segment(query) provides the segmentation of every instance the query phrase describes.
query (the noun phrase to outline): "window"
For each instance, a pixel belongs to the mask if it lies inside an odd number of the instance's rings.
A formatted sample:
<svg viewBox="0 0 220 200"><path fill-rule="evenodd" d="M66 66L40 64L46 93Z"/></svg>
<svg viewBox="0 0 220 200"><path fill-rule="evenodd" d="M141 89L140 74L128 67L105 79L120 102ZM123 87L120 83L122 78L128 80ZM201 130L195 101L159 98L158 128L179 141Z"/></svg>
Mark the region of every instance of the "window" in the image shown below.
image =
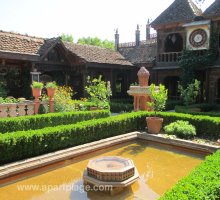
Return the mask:
<svg viewBox="0 0 220 200"><path fill-rule="evenodd" d="M165 44L165 52L181 52L183 49L183 40L181 35L177 33L172 33L174 34L170 34L166 37Z"/></svg>

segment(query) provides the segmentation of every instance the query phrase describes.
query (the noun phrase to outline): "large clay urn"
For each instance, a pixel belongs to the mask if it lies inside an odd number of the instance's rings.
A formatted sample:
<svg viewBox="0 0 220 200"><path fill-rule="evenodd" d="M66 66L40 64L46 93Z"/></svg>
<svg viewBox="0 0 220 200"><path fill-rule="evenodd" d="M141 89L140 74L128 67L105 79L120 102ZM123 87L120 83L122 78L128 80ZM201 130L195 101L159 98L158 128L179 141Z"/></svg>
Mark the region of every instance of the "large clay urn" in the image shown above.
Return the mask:
<svg viewBox="0 0 220 200"><path fill-rule="evenodd" d="M53 98L55 94L55 90L57 89L54 88L47 88L47 93L49 98L52 99Z"/></svg>
<svg viewBox="0 0 220 200"><path fill-rule="evenodd" d="M146 118L147 126L148 133L154 134L158 134L160 131L162 127L163 119L164 118L156 117L148 117Z"/></svg>
<svg viewBox="0 0 220 200"><path fill-rule="evenodd" d="M144 67L141 67L137 74L138 76L139 84L141 87L148 86L149 77L150 75L149 71Z"/></svg>
<svg viewBox="0 0 220 200"><path fill-rule="evenodd" d="M41 89L39 88L32 88L32 92L33 96L37 99L41 96Z"/></svg>

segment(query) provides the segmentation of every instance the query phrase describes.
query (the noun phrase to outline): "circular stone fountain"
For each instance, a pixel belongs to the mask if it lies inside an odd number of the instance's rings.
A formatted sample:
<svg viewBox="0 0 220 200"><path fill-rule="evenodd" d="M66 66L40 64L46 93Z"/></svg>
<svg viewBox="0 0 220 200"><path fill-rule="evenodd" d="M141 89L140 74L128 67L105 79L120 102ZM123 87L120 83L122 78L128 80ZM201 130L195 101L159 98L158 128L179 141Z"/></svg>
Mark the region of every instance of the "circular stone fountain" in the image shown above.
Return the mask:
<svg viewBox="0 0 220 200"><path fill-rule="evenodd" d="M109 191L111 195L113 195L119 192L124 189L124 188L129 186L136 181L139 177L138 171L134 165L133 161L130 159L124 158L117 156L105 156L107 157L103 157L92 160L89 161L87 168L84 173L83 179L85 184L95 185L96 186L100 186L105 189L105 186L112 186L110 187L106 187L107 191Z"/></svg>

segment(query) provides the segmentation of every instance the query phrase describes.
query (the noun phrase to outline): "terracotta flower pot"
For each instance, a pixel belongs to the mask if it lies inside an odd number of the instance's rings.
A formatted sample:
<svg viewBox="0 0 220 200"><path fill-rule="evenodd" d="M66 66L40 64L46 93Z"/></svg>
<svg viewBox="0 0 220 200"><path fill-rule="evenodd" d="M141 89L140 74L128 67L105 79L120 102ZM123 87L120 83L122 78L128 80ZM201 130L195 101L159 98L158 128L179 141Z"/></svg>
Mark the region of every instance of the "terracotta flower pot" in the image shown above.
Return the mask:
<svg viewBox="0 0 220 200"><path fill-rule="evenodd" d="M55 93L55 90L57 89L53 88L47 88L47 93L50 98L53 98Z"/></svg>
<svg viewBox="0 0 220 200"><path fill-rule="evenodd" d="M35 98L39 98L41 95L41 89L39 88L32 88L32 94Z"/></svg>
<svg viewBox="0 0 220 200"><path fill-rule="evenodd" d="M162 127L163 119L164 118L154 117L147 117L146 119L148 131L148 133L154 134L158 134L160 131Z"/></svg>

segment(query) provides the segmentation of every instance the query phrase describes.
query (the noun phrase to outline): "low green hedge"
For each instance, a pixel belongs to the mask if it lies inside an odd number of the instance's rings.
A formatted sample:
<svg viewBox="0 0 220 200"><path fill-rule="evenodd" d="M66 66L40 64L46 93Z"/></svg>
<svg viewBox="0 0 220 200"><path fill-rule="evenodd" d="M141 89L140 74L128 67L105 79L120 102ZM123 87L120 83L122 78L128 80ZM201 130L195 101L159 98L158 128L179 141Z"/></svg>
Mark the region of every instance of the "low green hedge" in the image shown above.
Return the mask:
<svg viewBox="0 0 220 200"><path fill-rule="evenodd" d="M1 164L26 158L39 155L50 152L82 144L125 133L137 130L144 129L146 126L146 122L145 117L151 116L155 113L149 112L133 112L105 118L86 121L68 125L62 125L54 127L49 127L37 130L19 131L10 133L0 134L0 162ZM220 132L220 119L206 116L196 116L167 112L162 112L157 115L164 118L164 125L166 125L177 120L181 120L188 121L196 127L197 131L197 135L202 135L206 134L209 136L211 135L219 138Z"/></svg>
<svg viewBox="0 0 220 200"><path fill-rule="evenodd" d="M62 125L55 127L49 127L41 129L35 130L21 131L10 133L0 134L0 164L8 163L9 162L31 157L54 151L94 141L113 136L133 131L139 129L138 125L140 116L139 113L134 113L135 114L120 115L113 117L91 120L68 125Z"/></svg>
<svg viewBox="0 0 220 200"><path fill-rule="evenodd" d="M170 190L163 195L160 199L161 200L219 200L220 198L220 150L218 151L212 155L207 157L205 161L196 168L186 177L181 180Z"/></svg>
<svg viewBox="0 0 220 200"><path fill-rule="evenodd" d="M123 103L114 102L110 102L110 111L114 113L127 112L131 112L134 108L133 109L133 104Z"/></svg>
<svg viewBox="0 0 220 200"><path fill-rule="evenodd" d="M175 106L175 111L179 113L185 113L195 115L204 115L216 117L220 117L220 111L215 111L212 109L216 108L217 109L218 107L213 105L205 104L196 104L198 105L186 106Z"/></svg>
<svg viewBox="0 0 220 200"><path fill-rule="evenodd" d="M55 126L60 125L71 124L90 119L107 117L110 115L109 111L105 110L101 110L99 111L77 111L73 112L57 113L51 113L39 115L25 116L9 118L1 118L0 121L0 133L13 132L13 131L26 130L30 130L39 129L50 126Z"/></svg>

